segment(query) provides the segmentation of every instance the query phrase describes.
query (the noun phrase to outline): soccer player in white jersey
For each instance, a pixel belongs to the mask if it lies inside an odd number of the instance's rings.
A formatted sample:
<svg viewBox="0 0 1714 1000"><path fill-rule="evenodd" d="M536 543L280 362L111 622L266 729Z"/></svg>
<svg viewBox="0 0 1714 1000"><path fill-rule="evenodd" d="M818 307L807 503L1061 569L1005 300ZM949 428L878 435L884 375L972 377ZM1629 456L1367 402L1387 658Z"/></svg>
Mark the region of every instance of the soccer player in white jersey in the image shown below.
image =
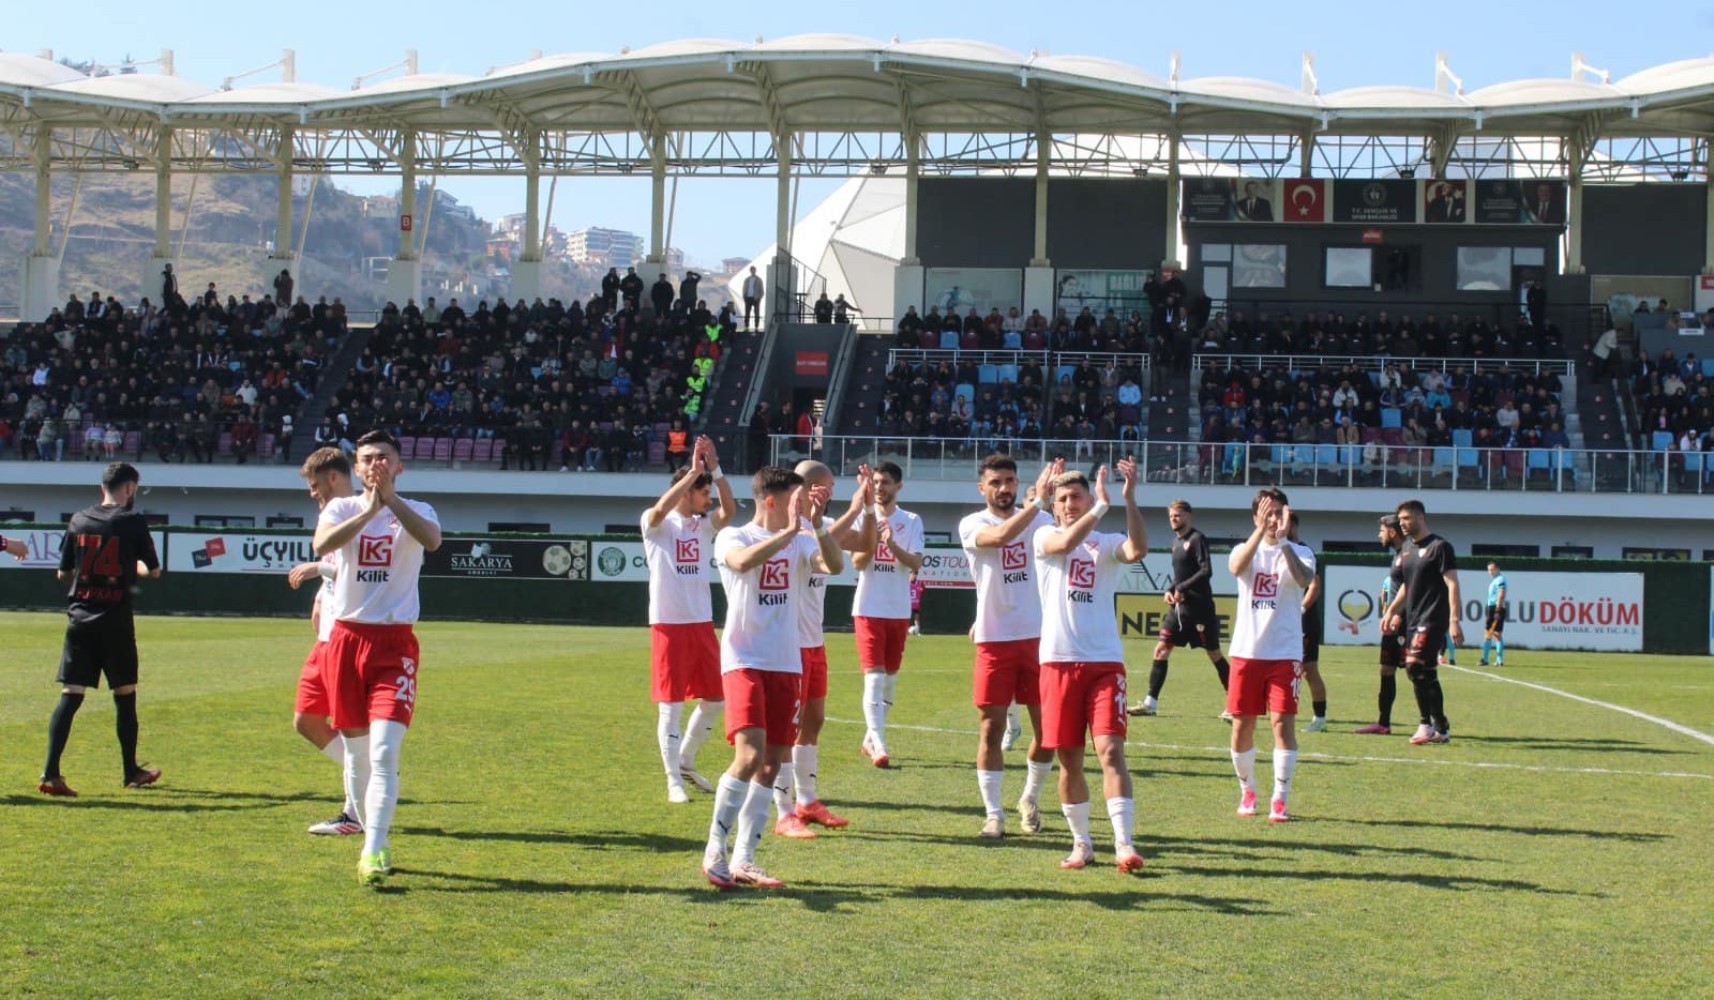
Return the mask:
<svg viewBox="0 0 1714 1000"><path fill-rule="evenodd" d="M1090 832L1090 793L1083 771L1086 734L1091 732L1103 775L1103 792L1114 833L1117 868L1124 872L1140 871L1144 863L1132 842L1134 799L1123 746L1127 730L1125 665L1113 600L1121 567L1141 559L1147 552L1146 529L1134 496L1140 473L1129 458L1119 461L1127 531L1121 535L1093 531L1109 508L1106 466L1099 468L1093 494L1083 473L1066 471L1052 481L1053 526L1035 532L1033 544L1043 614L1039 652L1043 747L1057 751L1060 765L1059 797L1074 839L1071 854L1060 863L1063 869L1082 869L1095 859Z"/></svg>
<svg viewBox="0 0 1714 1000"><path fill-rule="evenodd" d="M689 463L675 472L671 486L640 517L645 557L649 573L649 622L651 634L651 698L657 705L657 743L666 775L668 802L687 803L686 779L705 792L713 787L695 768L695 754L723 712L718 643L713 624L709 559L715 534L730 523L737 506L710 438L698 437ZM682 735L680 727L685 701L700 699ZM711 506L712 494L718 494L718 504Z"/></svg>
<svg viewBox="0 0 1714 1000"><path fill-rule="evenodd" d="M402 741L414 714L419 676L419 648L412 628L420 613L418 584L424 553L440 548L441 532L434 508L398 495L395 482L404 469L396 439L386 431L371 430L357 440L355 471L365 490L361 496L333 499L320 513L314 543L318 555L338 553L342 565L333 590L338 613L323 661L323 682L331 697L333 725L344 736L347 795L363 805L364 843L357 868L362 883L379 886L392 872L389 830L399 795L399 764Z"/></svg>
<svg viewBox="0 0 1714 1000"><path fill-rule="evenodd" d="M1003 837L1005 817L1002 790L1004 767L1003 743L1008 727L1008 709L1014 702L1028 711L1033 733L1027 756L1027 779L1017 806L1022 831L1028 833L1040 832L1039 790L1052 768L1053 751L1042 746L1040 676L1041 598L1037 592L1033 550L1034 534L1053 523L1045 499L1053 479L1064 472L1063 459L1045 465L1037 479L1034 494L1043 501L1016 508L1018 483L1016 462L1009 455L993 454L980 463L978 489L987 506L961 519L958 533L976 587L977 609L972 634L976 647L973 675L973 700L980 717L975 774L986 817L978 836L991 839Z"/></svg>
<svg viewBox="0 0 1714 1000"><path fill-rule="evenodd" d="M1298 753L1294 729L1303 652L1302 599L1315 576L1315 558L1308 548L1291 542L1287 536L1291 515L1284 493L1270 486L1260 491L1252 502L1253 532L1229 554L1229 568L1237 583L1238 597L1229 652L1232 668L1226 708L1235 718L1231 735L1231 756L1240 786L1239 817L1256 815L1254 735L1258 716L1268 714L1274 737L1274 787L1269 816L1271 822L1288 821L1287 800Z"/></svg>
<svg viewBox="0 0 1714 1000"><path fill-rule="evenodd" d="M322 682L322 661L338 612L333 592L338 566L337 552L317 561L298 564L287 575L288 584L295 590L311 580L321 580L311 611L311 623L318 637L305 661L300 675L294 709L294 729L343 769L345 749L344 738L330 726L331 700ZM322 510L333 500L353 496L350 461L341 449L327 446L310 453L299 470L306 482L311 497ZM309 826L308 833L319 835L352 835L361 833L361 803L354 801L347 789L342 811L335 817Z"/></svg>
<svg viewBox="0 0 1714 1000"><path fill-rule="evenodd" d="M710 883L724 890L740 885L772 889L783 884L755 863L754 852L764 828L779 764L792 752L801 705L802 658L798 641L798 614L812 572L834 574L844 567L839 543L819 521L829 496L824 489L806 489L796 472L773 466L761 468L751 479L755 515L750 523L725 528L716 536L715 553L727 599L727 616L721 636L721 670L727 708L726 733L734 748L734 761L719 781L701 870ZM728 864L726 839L736 829L736 844ZM813 535L802 532L804 516L815 526Z"/></svg>
<svg viewBox="0 0 1714 1000"><path fill-rule="evenodd" d="M894 462L881 462L873 474L874 508L871 513L877 524L875 549L852 554L858 578L852 612L859 666L863 674L863 710L867 727L861 749L877 767L886 768L891 760L885 737L886 718L895 700L896 687L911 616L910 574L920 569L923 561L924 537L920 516L897 507L897 498L902 482L902 470Z"/></svg>
<svg viewBox="0 0 1714 1000"><path fill-rule="evenodd" d="M812 572L799 608L798 635L803 672L803 705L796 739L789 759L782 762L774 782L774 800L779 816L774 829L777 835L803 839L815 838L810 823L834 829L846 826L849 820L830 811L818 795L818 740L825 718L827 667L824 628L826 573ZM859 466L858 485L846 514L836 520L822 516L821 523L844 551L872 551L875 543L874 520L866 515L872 501L872 478L867 465ZM803 460L793 469L808 488L828 490L830 496L835 479L829 467L815 460ZM807 524L803 530L813 537L814 527Z"/></svg>

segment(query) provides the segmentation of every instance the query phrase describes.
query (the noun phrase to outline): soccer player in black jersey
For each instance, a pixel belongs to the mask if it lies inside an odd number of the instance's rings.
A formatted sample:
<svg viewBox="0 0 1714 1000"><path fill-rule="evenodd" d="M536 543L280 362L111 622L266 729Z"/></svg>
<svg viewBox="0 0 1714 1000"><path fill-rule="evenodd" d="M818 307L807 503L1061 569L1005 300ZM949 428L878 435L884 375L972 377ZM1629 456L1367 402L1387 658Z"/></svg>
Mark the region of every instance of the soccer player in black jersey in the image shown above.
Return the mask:
<svg viewBox="0 0 1714 1000"><path fill-rule="evenodd" d="M1327 710L1328 700L1325 682L1319 670L1319 651L1324 632L1321 577L1318 573L1311 582L1302 599L1303 675L1311 691L1312 719L1304 728L1306 732L1321 732L1327 728ZM1303 546L1299 536L1299 519L1295 511L1290 514L1287 537L1289 541Z"/></svg>
<svg viewBox="0 0 1714 1000"><path fill-rule="evenodd" d="M1402 584L1403 548L1406 542L1396 514L1388 514L1379 519L1378 538L1389 554L1391 561L1380 592L1380 618L1381 634L1379 648L1380 681L1377 722L1356 729L1354 733L1368 735L1391 735L1391 711L1396 698L1396 670L1403 662L1401 639L1387 610Z"/></svg>
<svg viewBox="0 0 1714 1000"><path fill-rule="evenodd" d="M63 685L60 700L50 720L48 753L38 790L53 796L76 796L60 774L60 759L87 688L98 686L104 673L116 705L116 728L123 760L123 782L126 787L142 787L159 781L161 770L138 765L136 750L138 735L136 704L138 664L131 597L138 576L158 577L162 569L145 518L131 509L141 480L138 470L127 462L114 462L107 467L101 479L102 502L75 514L66 528L57 577L68 585L68 620L57 681Z"/></svg>
<svg viewBox="0 0 1714 1000"><path fill-rule="evenodd" d="M1455 555L1450 542L1428 531L1424 506L1419 500L1407 500L1396 509L1401 529L1409 540L1402 551L1402 584L1388 607L1388 615L1404 645L1404 666L1415 690L1421 716L1419 728L1409 741L1414 745L1449 742L1450 725L1444 711L1444 698L1435 659L1449 636L1455 646L1464 640L1458 612L1460 597Z"/></svg>
<svg viewBox="0 0 1714 1000"><path fill-rule="evenodd" d="M1172 546L1172 581L1164 595L1169 609L1162 623L1150 673L1148 693L1142 703L1128 710L1131 715L1155 715L1158 708L1158 700L1168 673L1168 660L1174 646L1185 645L1204 649L1213 663L1223 689L1229 684L1229 665L1220 648L1221 639L1212 590L1212 572L1206 537L1192 525L1193 508L1183 499L1172 501L1167 510L1169 522L1176 537Z"/></svg>

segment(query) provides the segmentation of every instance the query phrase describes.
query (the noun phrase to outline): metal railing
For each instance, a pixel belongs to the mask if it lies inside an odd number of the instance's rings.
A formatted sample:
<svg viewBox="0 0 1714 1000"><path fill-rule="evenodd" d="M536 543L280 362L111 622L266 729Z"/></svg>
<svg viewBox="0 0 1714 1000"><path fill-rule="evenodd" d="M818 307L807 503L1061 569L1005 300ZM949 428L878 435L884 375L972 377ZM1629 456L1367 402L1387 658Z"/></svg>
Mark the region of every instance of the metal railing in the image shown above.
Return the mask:
<svg viewBox="0 0 1714 1000"><path fill-rule="evenodd" d="M859 465L894 460L910 479L975 482L980 461L995 450L1011 454L1027 469L1061 457L1076 467L1110 464L1126 456L1142 460L1148 482L1213 485L1259 486L1268 484L1348 488L1624 494L1714 494L1714 452L1676 452L1542 448L1524 449L1339 445L1212 443L1134 439L1103 441L1023 439L987 436L958 439L912 437L834 436L815 441L786 434L771 437L770 461L787 466L804 457L816 457L842 475L853 475Z"/></svg>
<svg viewBox="0 0 1714 1000"><path fill-rule="evenodd" d="M1552 374L1562 376L1568 386L1576 371L1572 361L1513 358L1435 358L1390 356L1230 354L1208 352L1194 354L1191 363L1193 378L1198 380L1204 368L1222 369L1236 367L1249 371L1257 371L1266 368L1295 371L1342 368L1353 364L1363 371L1383 371L1390 365L1415 372L1438 371L1449 373L1475 373L1499 371L1526 372L1532 375Z"/></svg>

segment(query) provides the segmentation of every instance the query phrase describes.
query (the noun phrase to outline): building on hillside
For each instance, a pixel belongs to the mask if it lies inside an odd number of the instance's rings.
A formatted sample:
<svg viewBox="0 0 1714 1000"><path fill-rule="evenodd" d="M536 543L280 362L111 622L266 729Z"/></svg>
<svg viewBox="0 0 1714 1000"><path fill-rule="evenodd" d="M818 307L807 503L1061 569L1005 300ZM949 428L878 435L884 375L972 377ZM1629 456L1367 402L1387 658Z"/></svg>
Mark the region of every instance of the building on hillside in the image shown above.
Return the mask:
<svg viewBox="0 0 1714 1000"><path fill-rule="evenodd" d="M640 236L626 231L597 227L590 227L571 231L567 235L567 252L569 257L578 263L623 268L633 266L643 257L643 241Z"/></svg>

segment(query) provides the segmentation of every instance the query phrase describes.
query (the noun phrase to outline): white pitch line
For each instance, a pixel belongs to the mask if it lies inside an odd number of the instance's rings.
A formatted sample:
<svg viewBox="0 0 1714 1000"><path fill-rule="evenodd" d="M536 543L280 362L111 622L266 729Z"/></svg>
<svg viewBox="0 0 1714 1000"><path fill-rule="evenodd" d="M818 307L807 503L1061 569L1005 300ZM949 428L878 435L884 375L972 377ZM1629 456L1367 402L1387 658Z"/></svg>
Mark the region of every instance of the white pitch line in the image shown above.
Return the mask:
<svg viewBox="0 0 1714 1000"><path fill-rule="evenodd" d="M1389 757L1358 755L1345 755L1300 750L1299 757L1334 761L1460 767L1476 769L1509 770L1539 773L1599 775L1702 780L1714 781L1714 774L1668 771L1656 772L1594 767L1578 768L1494 762L1451 760L1428 757ZM1126 746L1150 749L1201 752L1224 757L1230 752L1228 746L1198 746L1155 743L1127 740ZM916 725L890 724L890 728L922 732L976 737L976 731ZM864 721L828 717L825 721L829 723L864 726Z"/></svg>
<svg viewBox="0 0 1714 1000"><path fill-rule="evenodd" d="M1714 746L1714 736L1678 723L1623 706L1590 698L1547 686L1505 676L1453 665L1445 665L1449 669L1497 681L1513 684L1635 717Z"/></svg>

